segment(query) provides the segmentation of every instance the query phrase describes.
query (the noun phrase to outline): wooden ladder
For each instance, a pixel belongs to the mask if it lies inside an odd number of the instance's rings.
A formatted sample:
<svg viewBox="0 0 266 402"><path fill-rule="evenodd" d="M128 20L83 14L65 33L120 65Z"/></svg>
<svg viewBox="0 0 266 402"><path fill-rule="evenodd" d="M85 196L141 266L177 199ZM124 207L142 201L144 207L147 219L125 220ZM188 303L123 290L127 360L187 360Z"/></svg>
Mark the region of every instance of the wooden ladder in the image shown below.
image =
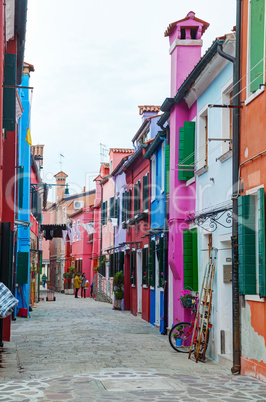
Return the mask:
<svg viewBox="0 0 266 402"><path fill-rule="evenodd" d="M192 337L188 358L191 358L193 352L193 357L197 363L198 360L205 361L205 354L208 344L209 335L209 331L212 326L210 323L210 319L212 303L213 284L216 264L217 254L217 248L212 248L209 261L205 268L201 291L199 297L198 306L195 320L194 325Z"/></svg>

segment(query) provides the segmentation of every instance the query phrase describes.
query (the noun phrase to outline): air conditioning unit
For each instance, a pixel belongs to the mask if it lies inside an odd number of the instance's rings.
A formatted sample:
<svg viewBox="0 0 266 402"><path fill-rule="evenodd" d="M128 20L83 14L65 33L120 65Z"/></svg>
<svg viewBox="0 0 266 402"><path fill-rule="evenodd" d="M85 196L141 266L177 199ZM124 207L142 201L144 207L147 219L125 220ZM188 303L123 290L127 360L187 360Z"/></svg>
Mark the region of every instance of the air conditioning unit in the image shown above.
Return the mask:
<svg viewBox="0 0 266 402"><path fill-rule="evenodd" d="M84 201L74 201L74 209L77 210L78 210L84 207Z"/></svg>

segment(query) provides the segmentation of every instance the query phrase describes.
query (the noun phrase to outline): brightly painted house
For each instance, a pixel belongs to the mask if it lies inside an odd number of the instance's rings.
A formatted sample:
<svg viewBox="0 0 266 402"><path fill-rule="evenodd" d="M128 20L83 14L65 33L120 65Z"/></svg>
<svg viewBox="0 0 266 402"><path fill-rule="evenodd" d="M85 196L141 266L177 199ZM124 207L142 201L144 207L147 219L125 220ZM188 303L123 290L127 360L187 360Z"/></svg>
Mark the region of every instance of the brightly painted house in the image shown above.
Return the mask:
<svg viewBox="0 0 266 402"><path fill-rule="evenodd" d="M239 182L238 214L239 216L238 227L239 279L239 292L241 296L241 315L240 319L241 347L241 374L255 377L266 382L266 279L265 256L265 198L266 176L266 141L265 137L266 117L265 113L266 107L265 76L265 39L266 35L265 16L265 0L243 0L238 10L241 17L240 34L240 67L241 75L240 100L242 107L240 113L240 139Z"/></svg>
<svg viewBox="0 0 266 402"><path fill-rule="evenodd" d="M123 268L124 274L126 277L124 283L124 303L123 308L126 310L130 310L130 270L125 268L125 259L129 258L129 254L125 253L126 243L126 229L124 226L126 219L126 188L127 188L125 172L123 166L129 156L129 155L123 157L112 172L112 174L115 184L115 202L117 206L117 226L114 227L114 235L115 237L114 250L111 250L109 259L110 263L110 269L117 272L118 270ZM132 149L128 149L132 153L135 151Z"/></svg>
<svg viewBox="0 0 266 402"><path fill-rule="evenodd" d="M150 199L150 240L155 246L155 280L154 287L150 287L150 323L158 328L161 333L167 333L167 327L168 307L167 302L167 289L168 267L167 261L168 255L168 224L166 216L166 192L169 192L169 187L166 183L166 176L170 172L166 171L166 153L169 161L169 146L166 145L167 141L167 130L159 131L144 156L145 159L150 159L151 190Z"/></svg>
<svg viewBox="0 0 266 402"><path fill-rule="evenodd" d="M89 205L88 207L80 209L75 212L69 216L72 222L72 228L74 225L77 229L78 236L74 237L72 245L72 260L75 260L75 266L78 272L82 273L84 272L87 280L88 280L90 285L93 280L92 261L92 249L94 229L93 209Z"/></svg>
<svg viewBox="0 0 266 402"><path fill-rule="evenodd" d="M188 243L184 231L189 229L187 222L189 212L195 211L195 195L196 191L194 174L195 166L195 122L197 110L196 103L188 105L184 99L189 87L189 81L185 79L201 58L202 36L209 24L195 17L195 13L191 12L183 19L170 24L164 35L169 36L171 61L171 98L167 98L160 109L165 112L166 118L170 117L170 133L169 137L170 151L170 187L169 210L169 243L168 260L170 268L169 275L169 293L168 297L169 309L168 326L171 327L176 320L187 321L191 319L190 309L183 309L179 301L180 295L184 288L198 290L197 266L191 261L191 256L184 254L184 247L190 250L195 242L195 234L192 240L192 233L188 233ZM191 254L196 256L196 250Z"/></svg>
<svg viewBox="0 0 266 402"><path fill-rule="evenodd" d="M196 267L192 266L193 269L198 267L198 282L202 283L206 265L209 261L211 249L217 249L216 267L213 288L213 297L211 317L212 328L209 340L208 355L214 360L232 367L232 248L231 240L232 232L232 159L233 109L222 107L222 105L232 105L233 97L233 63L219 54L220 50L231 56L235 56L235 34L229 34L222 38L216 39L190 74L186 81L189 85L189 89L185 96L185 100L190 108L196 101L197 106L196 129L196 212L192 213L188 221L190 230L183 230L183 247L184 259L194 255L189 253L189 236L191 236L193 249L193 237L197 236L198 264L195 260ZM184 264L184 272L189 266ZM197 94L197 98L195 102L195 94Z"/></svg>
<svg viewBox="0 0 266 402"><path fill-rule="evenodd" d="M158 106L139 106L139 112L142 117L142 124L132 140L135 151L124 164L124 169L126 173L127 191L125 198L126 200L126 211L125 226L127 230L126 242L129 249L126 254L125 263L126 281L129 280L127 273L130 267L130 309L133 315L140 314L143 319L150 322L150 289L155 287L155 245L152 241L149 248L149 240L148 231L150 227L150 203L149 199L150 195L150 161L144 158L144 154L159 131L159 127L157 123L159 119L158 113L160 109ZM125 282L126 288L129 284Z"/></svg>
<svg viewBox="0 0 266 402"><path fill-rule="evenodd" d="M27 131L29 127L30 115L30 91L26 89L20 89L20 93L22 116L19 122L20 127L19 132L19 150L18 154L20 170L19 175L18 213L17 218L18 220L23 222L24 225L18 225L17 234L17 245L16 268L16 290L15 297L19 300L19 304L15 310L16 316L20 307L22 307L28 310L30 302L30 250L31 246L30 241L30 225L31 194L30 190L31 176L31 151L30 144L26 141ZM30 80L30 72L34 72L34 67L25 63L22 84L22 86L28 87Z"/></svg>

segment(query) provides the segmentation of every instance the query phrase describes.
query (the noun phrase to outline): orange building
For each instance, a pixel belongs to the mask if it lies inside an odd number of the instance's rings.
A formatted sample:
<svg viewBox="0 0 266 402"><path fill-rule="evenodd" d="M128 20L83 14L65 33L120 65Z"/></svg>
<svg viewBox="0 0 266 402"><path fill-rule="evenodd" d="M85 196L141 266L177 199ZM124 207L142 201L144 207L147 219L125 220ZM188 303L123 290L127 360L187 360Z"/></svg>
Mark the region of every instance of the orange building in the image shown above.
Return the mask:
<svg viewBox="0 0 266 402"><path fill-rule="evenodd" d="M266 176L266 112L265 65L265 0L243 0L239 6L240 16L240 106L240 121L239 169L238 226L238 245L240 309L241 357L241 374L252 376L266 382L266 279L265 256L265 198Z"/></svg>

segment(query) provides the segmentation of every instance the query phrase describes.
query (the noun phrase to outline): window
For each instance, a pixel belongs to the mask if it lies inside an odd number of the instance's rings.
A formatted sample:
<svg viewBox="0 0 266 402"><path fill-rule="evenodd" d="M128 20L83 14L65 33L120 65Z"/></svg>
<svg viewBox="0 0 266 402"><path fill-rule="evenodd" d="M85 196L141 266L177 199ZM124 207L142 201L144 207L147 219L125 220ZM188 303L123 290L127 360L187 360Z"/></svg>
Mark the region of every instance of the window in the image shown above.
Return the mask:
<svg viewBox="0 0 266 402"><path fill-rule="evenodd" d="M134 183L134 214L135 216L139 214L140 212L140 197L141 185L139 180L135 185Z"/></svg>
<svg viewBox="0 0 266 402"><path fill-rule="evenodd" d="M115 218L115 202L114 197L111 197L109 201L109 216L110 220L111 218Z"/></svg>
<svg viewBox="0 0 266 402"><path fill-rule="evenodd" d="M117 220L117 226L119 226L120 216L120 199L118 196L117 199L115 201L115 216L114 216Z"/></svg>
<svg viewBox="0 0 266 402"><path fill-rule="evenodd" d="M238 227L239 237L238 235L239 251L239 294L254 295L258 294L261 298L266 296L266 281L265 258L265 215L264 188L259 188L256 192L250 195L245 195L238 198L238 212L239 216Z"/></svg>
<svg viewBox="0 0 266 402"><path fill-rule="evenodd" d="M165 143L163 140L161 148L161 191L164 192L165 190Z"/></svg>
<svg viewBox="0 0 266 402"><path fill-rule="evenodd" d="M151 202L155 200L156 192L156 160L154 155L151 159Z"/></svg>
<svg viewBox="0 0 266 402"><path fill-rule="evenodd" d="M107 201L106 201L102 203L101 208L101 221L103 226L107 224Z"/></svg>
<svg viewBox="0 0 266 402"><path fill-rule="evenodd" d="M231 139L233 138L233 108L223 108L222 111L222 138ZM233 95L232 84L224 90L222 94L222 103L228 105L232 105L233 103ZM232 149L232 141L225 141L227 142L222 142L222 154L226 153L227 152Z"/></svg>
<svg viewBox="0 0 266 402"><path fill-rule="evenodd" d="M171 146L167 145L165 147L165 189L166 193L169 193L170 182L169 179L170 163L170 147Z"/></svg>
<svg viewBox="0 0 266 402"><path fill-rule="evenodd" d="M199 128L198 142L197 157L197 169L200 169L208 165L208 109L206 106L206 110L199 116Z"/></svg>
<svg viewBox="0 0 266 402"><path fill-rule="evenodd" d="M178 178L179 180L186 181L194 177L195 159L194 154L195 156L195 122L188 122L184 121L184 126L179 128L179 159Z"/></svg>
<svg viewBox="0 0 266 402"><path fill-rule="evenodd" d="M250 95L260 88L260 84L264 83L264 46L265 34L264 30L265 20L265 0L249 0L249 35L248 58L248 67L249 86L248 96Z"/></svg>
<svg viewBox="0 0 266 402"><path fill-rule="evenodd" d="M130 255L130 283L131 285L135 285L136 283L136 251L132 251Z"/></svg>
<svg viewBox="0 0 266 402"><path fill-rule="evenodd" d="M183 260L184 282L184 289L193 289L193 291L198 291L198 272L197 249L197 229L190 229L192 230L184 229L183 232Z"/></svg>
<svg viewBox="0 0 266 402"><path fill-rule="evenodd" d="M143 212L148 211L149 207L149 173L148 173L144 176L143 177L143 202L142 200L143 206Z"/></svg>
<svg viewBox="0 0 266 402"><path fill-rule="evenodd" d="M125 222L126 220L126 203L127 195L127 191L125 191L122 196L122 222Z"/></svg>
<svg viewBox="0 0 266 402"><path fill-rule="evenodd" d="M149 244L149 248L148 267L148 285L152 287L156 286L155 285L155 243L154 241L150 241Z"/></svg>
<svg viewBox="0 0 266 402"><path fill-rule="evenodd" d="M159 239L158 249L159 263L158 275L159 275L158 279L158 283L159 287L163 287L164 283L164 239L165 238L161 237Z"/></svg>
<svg viewBox="0 0 266 402"><path fill-rule="evenodd" d="M143 248L142 253L142 284L144 285L148 285L148 248L146 247L147 248Z"/></svg>

